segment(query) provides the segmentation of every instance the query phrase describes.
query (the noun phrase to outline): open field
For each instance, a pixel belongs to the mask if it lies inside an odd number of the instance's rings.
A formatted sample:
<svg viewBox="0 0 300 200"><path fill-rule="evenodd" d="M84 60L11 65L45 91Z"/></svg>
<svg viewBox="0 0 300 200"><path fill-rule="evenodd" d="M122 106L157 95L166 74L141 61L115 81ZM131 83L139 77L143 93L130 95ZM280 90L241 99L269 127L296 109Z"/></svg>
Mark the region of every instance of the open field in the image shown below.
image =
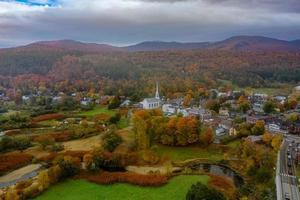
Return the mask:
<svg viewBox="0 0 300 200"><path fill-rule="evenodd" d="M106 114L112 116L116 113L116 110L110 110L105 107L101 106L97 106L93 109L88 111L79 112L78 114L82 116L91 117L96 116L94 115L103 114L101 113Z"/></svg>
<svg viewBox="0 0 300 200"><path fill-rule="evenodd" d="M167 146L159 145L155 148L154 152L161 156L165 156L175 161L183 161L188 159L199 158L211 161L219 161L223 159L223 154L221 151L213 149L205 149L198 147L173 147Z"/></svg>
<svg viewBox="0 0 300 200"><path fill-rule="evenodd" d="M233 89L236 90L243 90L247 93L250 94L254 92L259 93L265 93L269 95L287 94L288 94L292 91L293 87L292 85L285 84L281 84L280 87L272 88L265 87L259 88L245 87L247 88L240 87L237 85L232 83L232 81L228 80L226 80L218 79L219 82L224 85L232 85Z"/></svg>
<svg viewBox="0 0 300 200"><path fill-rule="evenodd" d="M135 199L152 200L165 200L169 199L176 200L180 200L184 199L187 192L191 185L199 181L206 184L208 182L209 176L204 176L193 175L189 176L178 176L171 179L168 184L160 187L142 187L133 185L125 184L99 185L82 180L69 180L65 182L56 185L52 187L47 191L40 196L35 199L38 200L48 200L61 199L62 196L64 200L87 200L85 199L94 200L131 200Z"/></svg>

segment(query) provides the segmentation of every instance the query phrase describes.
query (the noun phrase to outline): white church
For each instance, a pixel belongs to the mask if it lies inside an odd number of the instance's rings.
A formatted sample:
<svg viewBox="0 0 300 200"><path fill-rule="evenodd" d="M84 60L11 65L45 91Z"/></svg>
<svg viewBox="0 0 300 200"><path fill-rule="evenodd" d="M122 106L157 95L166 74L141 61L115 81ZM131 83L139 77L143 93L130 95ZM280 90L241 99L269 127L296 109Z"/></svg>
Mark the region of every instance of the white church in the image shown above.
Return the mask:
<svg viewBox="0 0 300 200"><path fill-rule="evenodd" d="M155 97L151 98L146 98L141 102L139 103L141 104L143 109L155 109L160 107L161 106L161 102L160 98L159 91L158 83L156 83L156 90Z"/></svg>

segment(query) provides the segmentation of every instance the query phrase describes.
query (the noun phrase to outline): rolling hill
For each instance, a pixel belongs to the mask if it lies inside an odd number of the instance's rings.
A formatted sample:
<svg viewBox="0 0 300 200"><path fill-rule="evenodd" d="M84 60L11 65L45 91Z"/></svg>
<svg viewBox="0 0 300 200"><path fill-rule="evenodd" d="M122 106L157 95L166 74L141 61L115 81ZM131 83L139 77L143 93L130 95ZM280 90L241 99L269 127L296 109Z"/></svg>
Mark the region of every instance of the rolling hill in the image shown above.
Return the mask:
<svg viewBox="0 0 300 200"><path fill-rule="evenodd" d="M285 52L300 52L300 44L295 41L287 41L270 38L259 36L238 36L223 40L225 41L216 42L210 45L209 48L212 49L224 50L245 51L276 51L276 52L280 51Z"/></svg>
<svg viewBox="0 0 300 200"><path fill-rule="evenodd" d="M210 43L209 42L191 43L170 42L156 41L148 41L146 42L138 43L138 44L125 47L123 47L124 50L133 52L136 51L156 51L175 50L184 50L199 49L203 49L209 47Z"/></svg>
<svg viewBox="0 0 300 200"><path fill-rule="evenodd" d="M4 51L31 51L35 50L44 51L49 51L53 50L58 51L63 51L87 53L124 52L152 51L182 50L209 49L223 50L236 51L265 51L288 52L300 52L300 40L288 41L265 37L259 36L236 36L222 41L212 42L194 42L190 43L178 42L149 41L147 41L132 45L123 47L118 47L106 44L87 43L71 40L42 41L14 48L0 49L0 53Z"/></svg>
<svg viewBox="0 0 300 200"><path fill-rule="evenodd" d="M122 49L120 48L105 44L87 43L71 40L58 40L54 41L42 41L30 44L26 46L21 47L24 48L51 48L64 50L71 51L89 52L91 53L95 52L96 53L107 52L122 51Z"/></svg>
<svg viewBox="0 0 300 200"><path fill-rule="evenodd" d="M266 37L258 36L236 36L225 40L216 42L210 42L190 43L168 42L155 41L153 42L143 42L132 46L124 47L127 51L149 51L172 50L182 50L203 49L215 49L219 50L242 51L265 51L288 52L300 52L300 40L291 41L287 41L270 38Z"/></svg>

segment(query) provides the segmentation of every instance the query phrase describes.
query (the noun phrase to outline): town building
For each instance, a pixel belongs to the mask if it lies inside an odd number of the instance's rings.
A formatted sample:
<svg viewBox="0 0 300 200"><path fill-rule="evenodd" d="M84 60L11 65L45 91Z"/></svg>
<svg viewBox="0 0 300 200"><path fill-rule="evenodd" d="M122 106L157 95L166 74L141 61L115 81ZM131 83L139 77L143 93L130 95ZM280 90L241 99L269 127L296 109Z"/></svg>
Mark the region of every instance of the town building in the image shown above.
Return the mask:
<svg viewBox="0 0 300 200"><path fill-rule="evenodd" d="M140 103L142 108L145 109L153 109L160 108L161 104L161 101L159 93L159 87L157 82L156 84L156 90L155 97L151 98L146 98L141 102Z"/></svg>

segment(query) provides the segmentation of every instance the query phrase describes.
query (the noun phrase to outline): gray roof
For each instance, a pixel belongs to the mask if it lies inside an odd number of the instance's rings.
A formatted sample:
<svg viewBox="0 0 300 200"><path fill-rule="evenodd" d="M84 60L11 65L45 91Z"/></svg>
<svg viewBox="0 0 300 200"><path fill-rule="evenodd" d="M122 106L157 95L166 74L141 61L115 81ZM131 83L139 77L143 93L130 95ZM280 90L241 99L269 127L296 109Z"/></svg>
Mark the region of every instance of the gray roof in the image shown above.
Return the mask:
<svg viewBox="0 0 300 200"><path fill-rule="evenodd" d="M158 103L161 101L159 99L153 98L145 98L144 101L147 101L149 103Z"/></svg>

